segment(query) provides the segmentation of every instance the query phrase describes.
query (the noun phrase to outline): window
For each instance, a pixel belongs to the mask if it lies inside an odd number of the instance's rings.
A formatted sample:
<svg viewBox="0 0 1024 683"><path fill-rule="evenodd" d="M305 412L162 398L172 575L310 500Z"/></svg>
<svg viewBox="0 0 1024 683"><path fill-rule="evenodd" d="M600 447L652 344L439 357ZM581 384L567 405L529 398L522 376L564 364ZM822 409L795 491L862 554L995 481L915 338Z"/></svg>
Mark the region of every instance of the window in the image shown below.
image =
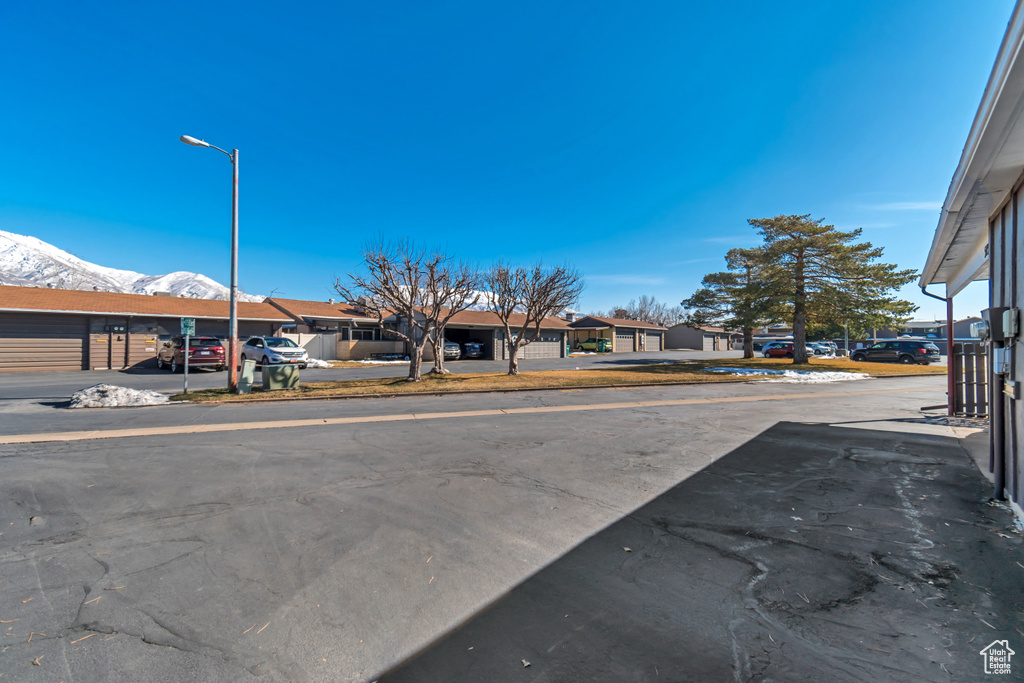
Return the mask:
<svg viewBox="0 0 1024 683"><path fill-rule="evenodd" d="M356 328L351 330L352 341L373 341L379 339L378 329L360 329Z"/></svg>

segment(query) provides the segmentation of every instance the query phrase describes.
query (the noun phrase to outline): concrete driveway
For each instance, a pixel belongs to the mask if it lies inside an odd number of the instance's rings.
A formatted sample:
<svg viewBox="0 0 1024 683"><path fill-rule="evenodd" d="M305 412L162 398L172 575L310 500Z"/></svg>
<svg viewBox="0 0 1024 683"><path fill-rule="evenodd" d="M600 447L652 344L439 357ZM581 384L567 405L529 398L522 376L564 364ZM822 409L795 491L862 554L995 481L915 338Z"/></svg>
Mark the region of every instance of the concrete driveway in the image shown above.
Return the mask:
<svg viewBox="0 0 1024 683"><path fill-rule="evenodd" d="M978 637L1011 637L1020 624L1019 583L1020 538L1008 532L1009 515L985 504L986 483L964 454L951 428L924 423L916 406L941 403L943 378L908 378L813 386L748 384L290 404L93 411L82 417L51 407L48 422L14 412L12 433L76 429L87 418L94 429L347 416L400 415L408 420L0 446L0 672L14 680L368 681L401 664L389 676L426 680L539 680L676 679L764 670L789 679L819 676L821 660L803 658L815 636L830 643L827 653L856 651L866 664L832 668L841 681L863 671L901 673L931 657L935 666L913 675L939 681L940 663L955 674L973 671ZM813 603L815 619L770 633L787 644L771 651L754 612L743 621L756 563L774 563L762 594L798 609L797 590ZM881 553L887 578L860 592L871 613L898 625L879 649L874 639L860 647L865 622L824 606L870 565L871 552ZM563 586L562 623L519 597L546 566L564 573L544 585ZM773 544L785 550L828 541L845 547L855 571L820 564L821 553L768 555ZM925 591L919 561L959 576L955 603ZM478 670L446 648L478 627L486 666ZM914 516L918 501L932 500L964 521L947 543L932 513ZM667 652L649 667L639 660L686 637L705 669L687 669L685 659ZM900 473L903 491L864 490L873 515L853 520L861 486ZM786 572L814 573L839 571L835 584L803 585ZM924 604L890 602L889 580L914 590ZM806 524L778 521L785 503L799 498ZM487 620L491 606L511 605L513 619ZM994 625L969 630L952 609ZM628 614L633 598L642 598L643 610ZM831 618L835 632L814 635ZM604 402L638 407L588 408ZM792 532L798 544L773 541ZM818 511L838 516L823 526ZM768 658L782 669L751 664ZM695 485L689 478L714 464Z"/></svg>

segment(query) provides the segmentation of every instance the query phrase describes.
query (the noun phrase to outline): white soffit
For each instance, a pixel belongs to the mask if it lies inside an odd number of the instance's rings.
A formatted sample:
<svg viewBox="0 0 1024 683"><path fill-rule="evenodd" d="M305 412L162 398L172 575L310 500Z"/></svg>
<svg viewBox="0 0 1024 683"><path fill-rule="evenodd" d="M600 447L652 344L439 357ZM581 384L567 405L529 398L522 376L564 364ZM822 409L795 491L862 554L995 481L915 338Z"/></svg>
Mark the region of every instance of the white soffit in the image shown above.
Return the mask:
<svg viewBox="0 0 1024 683"><path fill-rule="evenodd" d="M948 296L953 296L973 281L990 278L987 250L989 216L1004 200L1024 169L1024 63L1018 60L1024 38L1024 0L1019 0L1015 7L984 94L948 192L920 281L921 286L945 282Z"/></svg>

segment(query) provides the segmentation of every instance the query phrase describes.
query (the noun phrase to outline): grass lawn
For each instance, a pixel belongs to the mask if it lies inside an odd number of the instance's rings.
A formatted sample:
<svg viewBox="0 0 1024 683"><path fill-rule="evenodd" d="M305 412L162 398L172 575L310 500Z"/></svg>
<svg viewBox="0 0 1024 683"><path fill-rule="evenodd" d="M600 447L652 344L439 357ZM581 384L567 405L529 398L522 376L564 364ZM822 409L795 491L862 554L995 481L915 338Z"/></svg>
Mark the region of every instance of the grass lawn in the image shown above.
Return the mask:
<svg viewBox="0 0 1024 683"><path fill-rule="evenodd" d="M264 391L255 385L250 395L231 395L224 388L190 392L187 398L192 402L251 401L270 399L303 397L320 398L371 395L411 394L474 390L487 391L548 388L574 388L592 386L680 383L715 383L751 381L750 377L737 377L704 371L711 367L730 367L859 372L878 377L918 374L945 374L945 367L853 362L843 358L812 361L809 365L794 365L791 360L754 358L750 360L730 359L690 361L621 368L524 372L514 377L503 373L453 373L441 376L424 374L421 382L406 382L404 366L395 366L397 377L307 383L290 390ZM178 394L171 400L185 400L186 396ZM352 366L365 367L364 363Z"/></svg>

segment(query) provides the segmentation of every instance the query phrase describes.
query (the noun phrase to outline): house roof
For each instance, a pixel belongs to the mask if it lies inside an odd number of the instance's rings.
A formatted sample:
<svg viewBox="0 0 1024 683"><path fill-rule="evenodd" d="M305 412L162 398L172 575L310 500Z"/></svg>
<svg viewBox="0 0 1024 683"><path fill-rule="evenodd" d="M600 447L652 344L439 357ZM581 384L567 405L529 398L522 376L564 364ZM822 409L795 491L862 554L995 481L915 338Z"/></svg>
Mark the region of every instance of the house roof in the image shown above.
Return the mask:
<svg viewBox="0 0 1024 683"><path fill-rule="evenodd" d="M335 303L318 301L298 300L274 297L266 299L266 303L272 304L295 319L348 320L364 321L369 320L376 322L376 318L368 316L351 305L346 303Z"/></svg>
<svg viewBox="0 0 1024 683"><path fill-rule="evenodd" d="M939 220L919 283L921 287L937 283L946 283L946 296L953 296L973 281L989 279L988 225L990 214L1004 202L1024 168L1024 118L1021 113L1024 102L1024 60L1018 58L1024 42L1024 6L1018 2L1011 17L988 82L941 210Z"/></svg>
<svg viewBox="0 0 1024 683"><path fill-rule="evenodd" d="M455 313L449 324L486 326L487 327L502 327L503 325L497 314L491 311L465 310ZM557 317L549 317L542 320L540 329L557 329L561 330L569 328L569 324ZM524 323L526 318L524 314L511 314L509 322L511 328L519 327Z"/></svg>
<svg viewBox="0 0 1024 683"><path fill-rule="evenodd" d="M229 319L229 302L224 300L195 299L136 294L8 286L0 285L0 311L125 315L146 315L158 317L192 317L206 319ZM238 302L238 318L245 320L270 321L289 321L290 317L268 303Z"/></svg>
<svg viewBox="0 0 1024 683"><path fill-rule="evenodd" d="M572 323L568 323L568 326L574 329L604 329L610 327L621 327L638 328L660 330L666 330L667 328L642 321L613 318L607 318L592 316L586 316Z"/></svg>

